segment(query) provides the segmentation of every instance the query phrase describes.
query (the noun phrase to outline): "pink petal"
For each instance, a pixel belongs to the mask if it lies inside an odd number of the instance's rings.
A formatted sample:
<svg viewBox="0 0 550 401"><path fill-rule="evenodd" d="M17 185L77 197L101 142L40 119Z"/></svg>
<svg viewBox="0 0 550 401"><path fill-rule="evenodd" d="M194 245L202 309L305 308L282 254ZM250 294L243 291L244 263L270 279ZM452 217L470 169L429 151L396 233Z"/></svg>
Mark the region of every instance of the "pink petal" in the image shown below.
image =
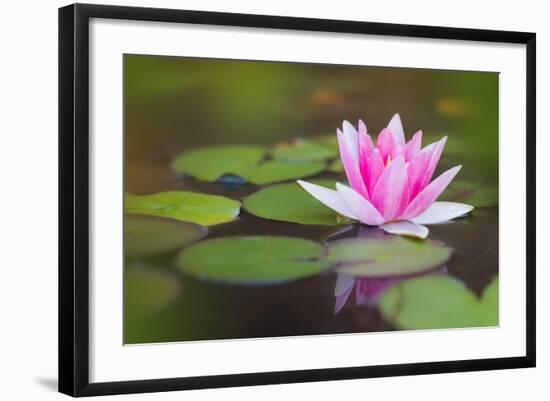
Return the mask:
<svg viewBox="0 0 550 401"><path fill-rule="evenodd" d="M358 122L358 130L359 134L362 134L367 135L367 127L363 120L359 119Z"/></svg>
<svg viewBox="0 0 550 401"><path fill-rule="evenodd" d="M384 223L379 227L390 234L410 236L418 238L425 239L428 235L429 231L427 227L404 220L393 222Z"/></svg>
<svg viewBox="0 0 550 401"><path fill-rule="evenodd" d="M383 160L386 161L388 155L390 155L395 145L394 140L392 133L388 128L384 128L379 134L377 140L376 146L379 150Z"/></svg>
<svg viewBox="0 0 550 401"><path fill-rule="evenodd" d="M373 204L382 215L386 221L395 219L398 215L399 209L401 205L402 198L406 190L407 180L407 169L403 157L399 156L386 167L375 186L371 198Z"/></svg>
<svg viewBox="0 0 550 401"><path fill-rule="evenodd" d="M359 164L358 160L359 156L358 147L358 135L355 131L354 137L350 140L347 139L351 136L348 128L348 136L338 129L337 133L340 152L342 162L346 175L351 186L360 193L367 198L370 197L368 193L359 170ZM355 142L350 145L349 141ZM345 123L343 127L347 127ZM351 152L356 152L355 154Z"/></svg>
<svg viewBox="0 0 550 401"><path fill-rule="evenodd" d="M381 155L378 149L374 149L369 156L367 160L367 170L362 172L363 176L368 178L364 181L367 183L368 187L369 194L373 194L374 187L385 168L383 160Z"/></svg>
<svg viewBox="0 0 550 401"><path fill-rule="evenodd" d="M404 174L407 176L406 181L401 199L401 201L398 208L397 215L399 216L404 213L411 199L410 195L410 191L407 172Z"/></svg>
<svg viewBox="0 0 550 401"><path fill-rule="evenodd" d="M359 122L358 138L359 144L358 143L359 150L359 169L362 180L366 190L368 191L369 167L368 163L368 159L370 154L374 148L374 145L371 137L366 133L366 127L360 119Z"/></svg>
<svg viewBox="0 0 550 401"><path fill-rule="evenodd" d="M348 150L353 157L355 162L358 162L358 142L357 138L358 134L356 130L351 123L346 120L343 123L343 133L345 137Z"/></svg>
<svg viewBox="0 0 550 401"><path fill-rule="evenodd" d="M411 199L415 197L423 188L422 185L424 174L427 169L430 158L430 153L423 150L419 153L410 161L407 169L409 190L409 195Z"/></svg>
<svg viewBox="0 0 550 401"><path fill-rule="evenodd" d="M340 196L337 191L333 190L314 184L299 180L296 182L306 191L315 198L326 206L332 209L341 215L347 217L351 219L358 220L350 209L344 201Z"/></svg>
<svg viewBox="0 0 550 401"><path fill-rule="evenodd" d="M391 158L394 159L398 157L399 156L404 156L405 149L404 146L400 145L396 145L392 150L390 154L391 154Z"/></svg>
<svg viewBox="0 0 550 401"><path fill-rule="evenodd" d="M419 130L419 131L415 133L410 141L406 143L405 148L405 160L408 161L412 160L413 158L417 156L420 151L421 147L422 137L422 131Z"/></svg>
<svg viewBox="0 0 550 401"><path fill-rule="evenodd" d="M443 137L441 140L432 145L434 146L428 149L432 151L428 151L430 156L426 170L420 182L420 186L421 190L430 182L432 178L447 140L447 137Z"/></svg>
<svg viewBox="0 0 550 401"><path fill-rule="evenodd" d="M424 212L411 220L418 224L435 224L442 223L469 213L474 207L470 205L452 202L435 202Z"/></svg>
<svg viewBox="0 0 550 401"><path fill-rule="evenodd" d="M404 145L405 143L405 137L403 128L401 120L399 114L396 113L392 118L388 124L387 128L391 131L394 141L395 145Z"/></svg>
<svg viewBox="0 0 550 401"><path fill-rule="evenodd" d="M340 196L344 200L348 207L358 220L367 225L377 225L381 224L385 221L384 219L373 205L365 198L353 189L341 184L337 183L336 188Z"/></svg>
<svg viewBox="0 0 550 401"><path fill-rule="evenodd" d="M418 216L427 210L445 189L460 170L462 166L456 166L443 173L420 192L410 203L400 219L410 220Z"/></svg>

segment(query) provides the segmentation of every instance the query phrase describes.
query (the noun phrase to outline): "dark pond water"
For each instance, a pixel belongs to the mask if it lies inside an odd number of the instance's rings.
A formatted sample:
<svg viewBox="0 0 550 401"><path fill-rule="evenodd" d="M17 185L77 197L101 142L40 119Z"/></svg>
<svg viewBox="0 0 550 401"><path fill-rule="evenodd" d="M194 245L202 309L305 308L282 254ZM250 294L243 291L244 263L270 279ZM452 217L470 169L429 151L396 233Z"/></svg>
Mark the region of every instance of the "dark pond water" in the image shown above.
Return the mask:
<svg viewBox="0 0 550 401"><path fill-rule="evenodd" d="M228 143L272 144L282 140L334 132L344 119L365 118L371 132L376 134L396 111L402 115L407 139L421 127L430 142L448 134L449 141L436 175L457 163L464 166L458 178L485 186L498 186L498 74L392 69L233 62L127 56L125 63L125 193L146 194L178 189L220 195L238 200L262 188L248 184L232 189L179 175L171 171L170 162L179 153L198 147ZM196 279L178 272L173 264L178 251L172 251L145 258L126 258L126 273L139 269L163 277L154 299L125 303L125 343L137 343L347 333L394 330L395 326L385 321L375 307L357 307L351 298L340 312L335 314L335 273L333 269L315 277L278 285L256 286L221 284ZM455 250L446 265L445 273L460 280L478 296L498 273L498 204L487 207L477 207L470 215L447 224L430 226L430 240L440 241ZM240 235L275 235L305 238L321 243L361 235L370 230L355 224L340 226L301 225L258 218L243 210L236 221L210 227L206 239ZM340 174L324 173L314 178L344 179Z"/></svg>

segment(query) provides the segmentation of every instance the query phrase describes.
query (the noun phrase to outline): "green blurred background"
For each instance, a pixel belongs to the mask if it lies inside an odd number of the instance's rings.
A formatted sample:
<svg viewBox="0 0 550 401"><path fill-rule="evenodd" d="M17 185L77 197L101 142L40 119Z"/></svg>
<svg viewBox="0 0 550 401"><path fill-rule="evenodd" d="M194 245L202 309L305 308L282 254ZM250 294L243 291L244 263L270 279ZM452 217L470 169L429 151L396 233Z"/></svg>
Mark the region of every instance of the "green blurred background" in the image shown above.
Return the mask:
<svg viewBox="0 0 550 401"><path fill-rule="evenodd" d="M408 139L418 128L423 130L426 144L445 135L449 136L445 156L446 162L464 164L460 179L477 180L494 184L498 183L498 73L333 65L206 59L133 55L124 55L125 109L125 150L128 191L141 192L139 185L140 167L162 166L180 152L193 147L230 143L268 144L291 138L331 133L346 119L354 123L360 117L366 122L371 135L377 135L394 113L400 112Z"/></svg>

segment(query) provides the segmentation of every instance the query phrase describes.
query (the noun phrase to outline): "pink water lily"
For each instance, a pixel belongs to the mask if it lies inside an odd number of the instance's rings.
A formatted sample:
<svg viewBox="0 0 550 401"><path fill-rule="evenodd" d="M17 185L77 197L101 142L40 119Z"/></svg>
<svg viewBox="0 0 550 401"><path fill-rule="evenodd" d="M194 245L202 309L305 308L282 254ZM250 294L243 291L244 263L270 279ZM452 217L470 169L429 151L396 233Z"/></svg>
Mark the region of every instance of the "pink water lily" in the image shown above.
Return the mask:
<svg viewBox="0 0 550 401"><path fill-rule="evenodd" d="M470 205L452 202L436 202L436 200L460 170L462 166L456 166L446 171L432 181L433 176L447 139L446 137L421 149L422 131L416 132L410 141L406 142L400 116L396 113L387 126L379 134L375 145L367 130L367 126L359 119L357 130L349 121L344 121L343 130L337 129L338 141L342 163L351 187L337 183L335 190L298 180L301 187L318 200L341 215L370 226L378 226L389 233L426 238L430 230L422 224L434 224L441 223L468 213L474 208Z"/></svg>

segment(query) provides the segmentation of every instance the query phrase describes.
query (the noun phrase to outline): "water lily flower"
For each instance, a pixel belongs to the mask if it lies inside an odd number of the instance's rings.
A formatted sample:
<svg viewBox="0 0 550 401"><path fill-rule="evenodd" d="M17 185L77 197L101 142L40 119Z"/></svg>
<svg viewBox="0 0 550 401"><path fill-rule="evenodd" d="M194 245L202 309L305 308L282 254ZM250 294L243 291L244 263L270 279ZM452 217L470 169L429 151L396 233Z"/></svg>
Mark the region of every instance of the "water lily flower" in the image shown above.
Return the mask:
<svg viewBox="0 0 550 401"><path fill-rule="evenodd" d="M343 121L343 130L338 129L337 134L342 164L351 187L337 183L335 190L298 180L301 187L318 200L341 215L370 226L378 226L389 233L424 238L428 236L429 230L423 224L439 224L468 213L474 208L470 205L452 202L436 202L436 200L460 170L462 166L456 166L446 171L432 181L433 175L448 137L446 137L421 149L422 131L416 132L410 141L406 142L400 116L395 114L387 126L379 133L376 144L367 132L367 128L364 122L359 120L357 129L347 121Z"/></svg>

